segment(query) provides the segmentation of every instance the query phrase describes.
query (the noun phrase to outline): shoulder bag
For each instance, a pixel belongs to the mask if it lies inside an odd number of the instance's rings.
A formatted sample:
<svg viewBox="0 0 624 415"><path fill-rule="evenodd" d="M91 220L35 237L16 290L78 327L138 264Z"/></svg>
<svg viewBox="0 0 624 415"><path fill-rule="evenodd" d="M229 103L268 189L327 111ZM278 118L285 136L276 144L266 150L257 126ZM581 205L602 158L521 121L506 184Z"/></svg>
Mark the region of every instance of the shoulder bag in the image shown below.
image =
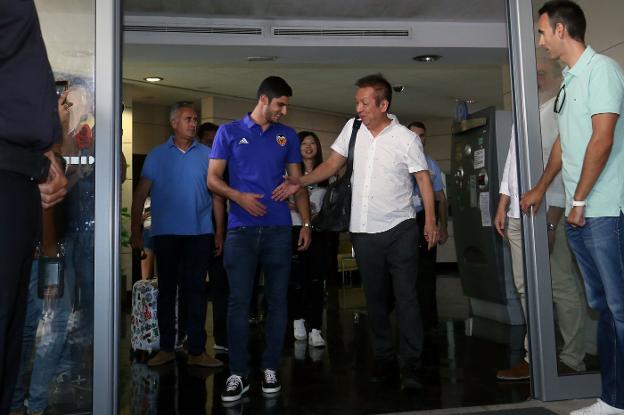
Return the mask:
<svg viewBox="0 0 624 415"><path fill-rule="evenodd" d="M322 231L342 232L348 231L350 220L352 190L351 185L351 178L353 171L354 148L357 134L362 120L355 118L353 124L352 133L349 141L347 163L345 174L333 183L329 185L324 196L322 206L320 211L312 221L312 226L316 229Z"/></svg>

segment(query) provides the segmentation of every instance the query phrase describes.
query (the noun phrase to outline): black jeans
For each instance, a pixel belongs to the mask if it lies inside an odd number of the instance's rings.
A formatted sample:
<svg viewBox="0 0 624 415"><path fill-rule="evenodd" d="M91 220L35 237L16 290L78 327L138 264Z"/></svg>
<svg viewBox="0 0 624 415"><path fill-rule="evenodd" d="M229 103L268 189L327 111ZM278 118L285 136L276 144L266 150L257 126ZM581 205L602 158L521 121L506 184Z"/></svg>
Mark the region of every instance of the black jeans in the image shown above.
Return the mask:
<svg viewBox="0 0 624 415"><path fill-rule="evenodd" d="M365 233L352 233L351 236L366 298L371 340L375 360L390 362L395 358L393 330L389 318L390 302L392 298L392 290L395 303L400 336L400 363L401 367L419 365L422 351L423 336L417 290L418 251L417 247L419 232L416 219L409 219L385 232L371 234Z"/></svg>
<svg viewBox="0 0 624 415"><path fill-rule="evenodd" d="M317 329L322 330L322 318L324 303L324 283L327 273L330 253L325 232L313 232L311 244L306 251L297 251L300 227L296 225L293 229L292 240L293 240L292 257L293 261L291 271L289 302L293 319L305 319L308 330Z"/></svg>
<svg viewBox="0 0 624 415"><path fill-rule="evenodd" d="M425 332L429 332L433 328L437 327L438 321L436 290L436 268L437 244L432 250L427 249L427 242L424 237L425 212L422 211L417 214L417 221L419 228L419 236L418 251L419 249L417 288L423 326Z"/></svg>
<svg viewBox="0 0 624 415"><path fill-rule="evenodd" d="M24 176L0 170L0 414L8 413L19 369L23 329L26 311L27 297L30 271L32 263L35 243L39 236L41 220L41 202L37 184Z"/></svg>
<svg viewBox="0 0 624 415"><path fill-rule="evenodd" d="M213 310L213 334L215 344L226 347L228 346L227 333L227 316L229 287L226 272L223 263L223 254L217 257L213 257L209 267L209 272Z"/></svg>
<svg viewBox="0 0 624 415"><path fill-rule="evenodd" d="M158 235L154 237L155 249L155 255L157 260L159 293L158 298L158 323L161 336L160 343L162 351L173 351L175 346L175 319L176 293L179 285L180 289L180 297L184 298L183 305L186 312L186 317L185 325L188 338L188 350L191 355L198 355L204 352L207 337L205 329L207 296L205 280L213 253L214 237L211 233L201 235ZM179 313L180 317L185 314Z"/></svg>

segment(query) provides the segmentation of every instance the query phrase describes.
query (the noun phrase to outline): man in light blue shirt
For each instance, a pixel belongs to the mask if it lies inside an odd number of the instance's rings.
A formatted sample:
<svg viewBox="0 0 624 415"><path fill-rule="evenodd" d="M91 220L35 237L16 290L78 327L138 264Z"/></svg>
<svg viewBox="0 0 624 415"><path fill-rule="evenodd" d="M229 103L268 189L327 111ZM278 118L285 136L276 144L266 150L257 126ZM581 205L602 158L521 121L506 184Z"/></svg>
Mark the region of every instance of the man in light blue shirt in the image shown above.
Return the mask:
<svg viewBox="0 0 624 415"><path fill-rule="evenodd" d="M620 116L624 110L624 74L618 64L608 57L598 54L584 42L586 21L581 7L570 1L549 1L539 11L539 45L548 51L552 58L559 59L567 65L563 72L564 81L555 102L554 110L558 115L560 137L555 142L545 171L535 187L522 197L521 206L526 214L532 205L535 211L540 204L545 191L558 172L562 169L566 195L567 230L570 244L583 275L589 306L599 312L598 339L602 386L601 398L591 406L572 412L571 415L592 414L608 415L624 413L624 216L622 212L624 193L624 125Z"/></svg>
<svg viewBox="0 0 624 415"><path fill-rule="evenodd" d="M425 212L422 204L420 190L416 182L414 188L414 202L420 235L419 240L419 247L417 289L425 340L429 340L432 335L432 331L436 329L438 324L438 319L436 293L436 270L437 246L428 249L424 234ZM425 153L425 155L434 193L436 217L439 221L439 244L444 244L448 238L447 227L447 204L441 170L437 163L429 154ZM427 133L425 124L419 121L414 121L408 125L408 129L417 134L424 148L426 147Z"/></svg>
<svg viewBox="0 0 624 415"><path fill-rule="evenodd" d="M214 249L219 254L223 241L214 239L215 232L212 224L213 199L207 188L207 177L210 154L210 148L201 144L194 138L197 124L197 116L190 104L178 104L171 109L170 123L174 133L166 142L153 149L146 157L139 182L133 196L132 213L132 232L131 241L133 249L138 250L143 248L140 225L146 195L151 194L152 232L159 279L158 312L158 324L160 332L160 351L147 362L149 366L159 366L175 360L175 321L176 295L179 291L180 305L180 318L187 331L189 358L187 364L208 367L222 366L222 362L207 355L205 351L206 335L205 326L207 299L205 279ZM224 203L222 199L214 198L215 215L219 228L224 215Z"/></svg>

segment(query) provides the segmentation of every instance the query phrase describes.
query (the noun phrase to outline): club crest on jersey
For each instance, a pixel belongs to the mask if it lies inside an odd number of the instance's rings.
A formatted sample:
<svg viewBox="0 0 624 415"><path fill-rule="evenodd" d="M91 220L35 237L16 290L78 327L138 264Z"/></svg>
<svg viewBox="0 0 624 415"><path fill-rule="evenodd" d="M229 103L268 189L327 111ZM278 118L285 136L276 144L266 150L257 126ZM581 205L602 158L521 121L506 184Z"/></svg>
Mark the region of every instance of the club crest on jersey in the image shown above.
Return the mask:
<svg viewBox="0 0 624 415"><path fill-rule="evenodd" d="M287 140L286 136L279 134L281 135L277 135L276 138L277 143L281 146L285 146L287 142Z"/></svg>

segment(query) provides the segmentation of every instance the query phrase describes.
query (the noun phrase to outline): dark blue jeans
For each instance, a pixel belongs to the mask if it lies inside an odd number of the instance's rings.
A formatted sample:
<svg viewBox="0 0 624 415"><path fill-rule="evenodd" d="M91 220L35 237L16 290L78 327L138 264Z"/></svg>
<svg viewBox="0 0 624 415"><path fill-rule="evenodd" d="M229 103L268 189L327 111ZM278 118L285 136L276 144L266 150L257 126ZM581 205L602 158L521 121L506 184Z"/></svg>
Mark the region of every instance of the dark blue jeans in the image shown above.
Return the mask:
<svg viewBox="0 0 624 415"><path fill-rule="evenodd" d="M598 351L600 360L602 387L602 400L613 407L624 409L624 214L617 217L606 217L586 218L586 225L575 229L567 224L567 232L570 246L575 255L585 283L587 300L590 307L599 312L598 333Z"/></svg>
<svg viewBox="0 0 624 415"><path fill-rule="evenodd" d="M240 227L228 231L224 251L224 263L227 273L230 290L228 306L228 336L230 364L230 373L242 376L249 375L248 351L249 325L248 318L256 269L259 264L264 274L264 292L268 310L265 326L265 348L262 359L262 368L278 369L279 365L287 322L287 297L291 260L291 226L267 226L265 227Z"/></svg>
<svg viewBox="0 0 624 415"><path fill-rule="evenodd" d="M188 338L188 350L191 355L198 355L204 352L207 338L205 327L207 302L207 296L205 280L213 253L214 238L212 234L201 235L160 235L154 236L155 253L158 271L158 323L161 335L160 344L162 351L174 351L176 333L175 326L176 293L179 285L180 289L179 297L185 300L180 302L180 306L186 309L179 312L180 318L186 317L185 325Z"/></svg>

